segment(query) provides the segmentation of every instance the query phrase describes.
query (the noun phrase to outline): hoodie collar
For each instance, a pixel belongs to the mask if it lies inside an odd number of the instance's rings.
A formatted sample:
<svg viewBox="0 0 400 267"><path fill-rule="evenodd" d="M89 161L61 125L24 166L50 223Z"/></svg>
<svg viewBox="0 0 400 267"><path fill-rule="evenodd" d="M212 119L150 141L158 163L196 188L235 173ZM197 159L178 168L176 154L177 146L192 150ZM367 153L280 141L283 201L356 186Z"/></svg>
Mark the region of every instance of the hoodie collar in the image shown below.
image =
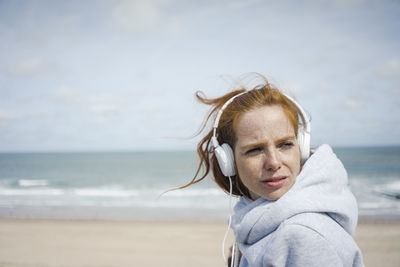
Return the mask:
<svg viewBox="0 0 400 267"><path fill-rule="evenodd" d="M326 213L341 225L345 230L351 234L354 232L357 222L358 214L357 202L348 187L348 182L347 173L343 165L333 152L329 145L322 145L315 152L305 163L293 186L287 193L277 200L271 201L261 198L254 201L242 197L235 207L235 213L232 218L232 227L235 232L237 242L252 244L272 232L285 220L297 214L307 212Z"/></svg>

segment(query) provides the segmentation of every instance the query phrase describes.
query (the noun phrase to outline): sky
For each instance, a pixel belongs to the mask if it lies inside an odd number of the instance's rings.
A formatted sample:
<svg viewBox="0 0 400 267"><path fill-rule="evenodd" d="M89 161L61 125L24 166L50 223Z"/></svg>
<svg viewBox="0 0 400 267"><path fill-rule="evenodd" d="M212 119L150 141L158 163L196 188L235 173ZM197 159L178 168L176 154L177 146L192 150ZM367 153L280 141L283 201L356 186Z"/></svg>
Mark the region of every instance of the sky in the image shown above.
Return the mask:
<svg viewBox="0 0 400 267"><path fill-rule="evenodd" d="M235 83L252 72L262 73L274 85L295 98L312 117L312 146L328 143L334 146L355 146L400 145L400 1L388 0L304 0L298 1L240 0L144 0L122 1L0 0L0 152L19 151L184 150L194 150L200 136L194 137L209 108L195 101L195 92L200 90L210 97L217 97L234 89Z"/></svg>

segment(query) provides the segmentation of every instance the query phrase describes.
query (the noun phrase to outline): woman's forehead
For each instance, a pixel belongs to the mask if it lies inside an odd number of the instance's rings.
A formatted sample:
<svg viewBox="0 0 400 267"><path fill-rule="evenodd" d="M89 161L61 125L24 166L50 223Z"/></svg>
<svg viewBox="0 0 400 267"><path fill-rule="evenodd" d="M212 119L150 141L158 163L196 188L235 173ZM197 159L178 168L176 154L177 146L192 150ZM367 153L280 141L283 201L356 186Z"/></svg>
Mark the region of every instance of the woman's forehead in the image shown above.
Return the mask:
<svg viewBox="0 0 400 267"><path fill-rule="evenodd" d="M249 138L253 139L256 138L258 139L267 136L269 137L280 138L284 135L294 135L294 129L282 107L276 105L271 106L266 106L262 107L243 113L238 119L236 125L236 133L237 139L241 138Z"/></svg>

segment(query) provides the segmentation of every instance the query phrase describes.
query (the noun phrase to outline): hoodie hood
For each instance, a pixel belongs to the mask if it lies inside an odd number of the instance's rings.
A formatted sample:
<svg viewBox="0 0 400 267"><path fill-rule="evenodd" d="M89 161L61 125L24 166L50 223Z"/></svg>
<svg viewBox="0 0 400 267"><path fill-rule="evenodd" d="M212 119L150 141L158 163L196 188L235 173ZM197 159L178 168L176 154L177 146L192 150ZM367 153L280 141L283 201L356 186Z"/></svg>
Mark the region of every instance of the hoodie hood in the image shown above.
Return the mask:
<svg viewBox="0 0 400 267"><path fill-rule="evenodd" d="M333 152L329 145L321 145L304 164L300 173L297 177L295 183L289 191L277 200L271 201L261 198L254 201L242 197L235 207L235 213L232 217L232 227L235 233L236 242L247 244L252 244L273 232L282 222L291 217L303 213L320 213L327 214L345 229L349 234L353 233L357 224L358 214L357 202L350 190L348 186L348 178L347 173L343 165Z"/></svg>

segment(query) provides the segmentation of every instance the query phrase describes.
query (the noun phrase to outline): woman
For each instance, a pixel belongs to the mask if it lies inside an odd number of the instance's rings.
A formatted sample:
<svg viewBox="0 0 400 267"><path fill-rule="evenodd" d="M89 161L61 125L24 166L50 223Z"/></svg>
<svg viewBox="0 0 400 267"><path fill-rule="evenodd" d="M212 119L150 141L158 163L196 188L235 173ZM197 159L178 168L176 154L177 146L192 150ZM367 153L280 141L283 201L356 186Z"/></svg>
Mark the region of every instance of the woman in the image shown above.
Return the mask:
<svg viewBox="0 0 400 267"><path fill-rule="evenodd" d="M240 266L358 266L363 266L361 252L351 236L355 229L358 215L356 201L348 187L347 174L342 164L328 145L321 145L310 157L309 144L309 123L307 115L296 102L275 89L265 79L265 83L248 91L243 88L214 99L208 99L197 94L197 98L203 103L214 106L206 121L215 116L214 127L201 141L198 146L200 162L195 178L185 187L198 182L205 178L211 169L216 183L225 191L241 198L235 207L231 226L241 253ZM203 166L205 171L200 175Z"/></svg>

